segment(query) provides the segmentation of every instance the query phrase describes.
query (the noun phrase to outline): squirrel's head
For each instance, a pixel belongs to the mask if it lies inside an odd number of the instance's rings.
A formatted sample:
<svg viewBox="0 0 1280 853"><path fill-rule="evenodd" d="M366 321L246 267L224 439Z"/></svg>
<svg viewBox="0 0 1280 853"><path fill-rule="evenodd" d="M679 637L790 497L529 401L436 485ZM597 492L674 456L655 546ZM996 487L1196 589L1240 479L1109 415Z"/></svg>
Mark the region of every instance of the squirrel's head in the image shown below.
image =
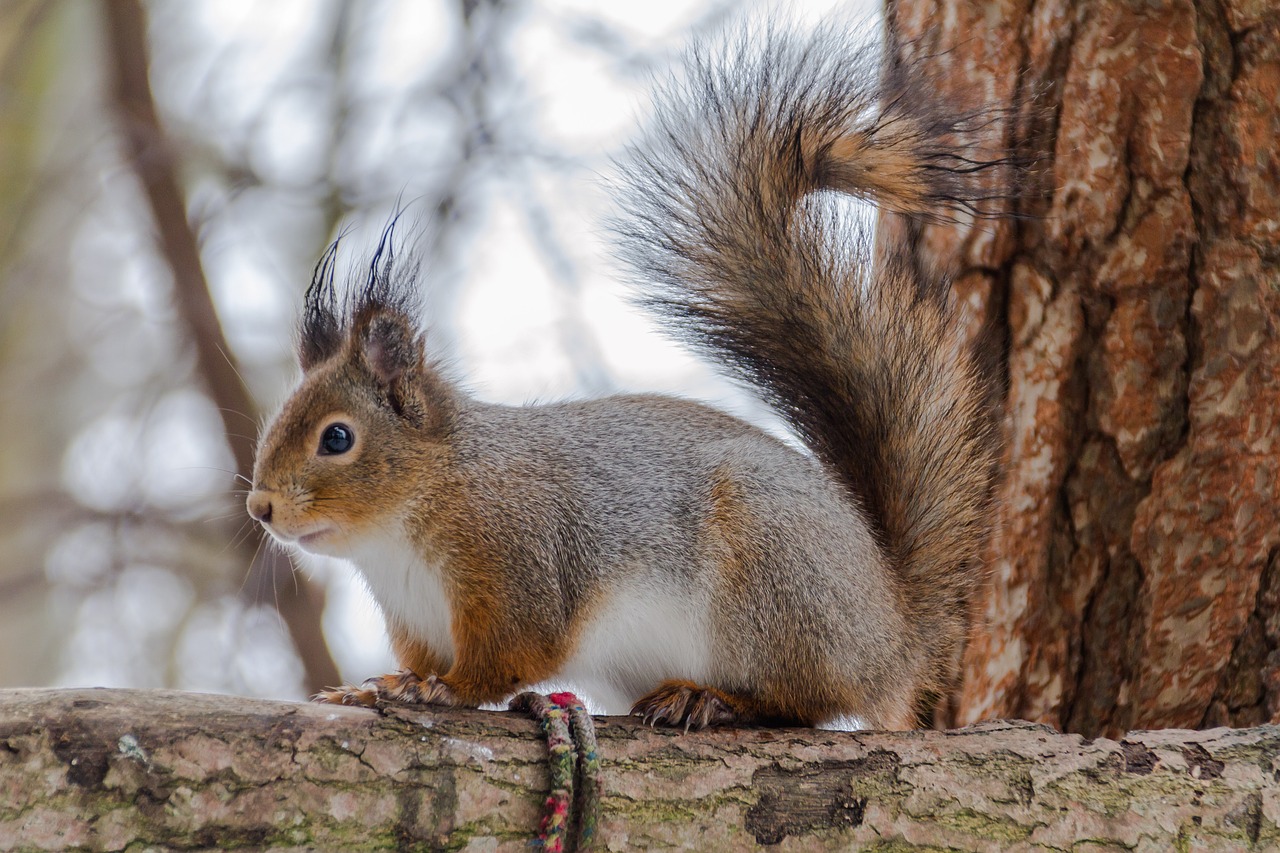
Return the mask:
<svg viewBox="0 0 1280 853"><path fill-rule="evenodd" d="M395 269L394 219L385 231L369 267L368 281L340 297L333 283L338 241L331 245L318 264L306 295L298 349L304 376L260 439L247 509L277 540L316 553L344 556L353 540L389 530L399 521L415 495L421 496L431 479L439 476L457 396L425 355L424 336L415 319L415 274Z"/></svg>

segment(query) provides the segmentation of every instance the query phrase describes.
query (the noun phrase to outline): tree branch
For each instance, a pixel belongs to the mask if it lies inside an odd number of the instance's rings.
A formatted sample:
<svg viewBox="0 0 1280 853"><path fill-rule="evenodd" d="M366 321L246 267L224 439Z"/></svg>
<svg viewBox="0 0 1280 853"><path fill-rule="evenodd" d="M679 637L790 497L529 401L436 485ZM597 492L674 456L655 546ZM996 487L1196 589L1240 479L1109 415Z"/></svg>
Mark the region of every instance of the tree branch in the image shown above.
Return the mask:
<svg viewBox="0 0 1280 853"><path fill-rule="evenodd" d="M1094 849L1272 849L1280 843L1280 727L1132 733L1121 741L1089 740L1027 723L998 723L949 732L845 733L799 729L733 729L694 733L648 729L631 718L597 718L604 781L600 848L641 849L662 846L730 851L782 843L788 849L875 849L1064 850L1087 838ZM0 849L121 849L127 846L364 849L411 846L524 851L537 826L547 785L546 750L533 722L517 714L437 709L388 712L161 691L117 690L0 690Z"/></svg>

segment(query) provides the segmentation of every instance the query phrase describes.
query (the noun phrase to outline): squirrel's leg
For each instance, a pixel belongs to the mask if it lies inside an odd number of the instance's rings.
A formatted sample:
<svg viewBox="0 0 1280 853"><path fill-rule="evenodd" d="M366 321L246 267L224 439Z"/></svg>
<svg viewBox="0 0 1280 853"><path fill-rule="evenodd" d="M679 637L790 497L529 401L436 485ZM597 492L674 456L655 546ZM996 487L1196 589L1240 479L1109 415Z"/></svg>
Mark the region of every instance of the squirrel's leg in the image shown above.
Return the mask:
<svg viewBox="0 0 1280 853"><path fill-rule="evenodd" d="M696 730L715 725L738 724L742 725L762 722L766 717L751 698L710 687L698 685L693 682L673 679L662 682L658 687L637 701L632 707L631 714L640 717L648 724L670 726Z"/></svg>
<svg viewBox="0 0 1280 853"><path fill-rule="evenodd" d="M370 679L358 688L347 687L317 695L319 701L375 707L380 703L429 704L468 707L503 701L526 685L552 677L565 654L564 632L530 622L530 612L496 612L491 599L471 599L465 589L458 591L453 610L452 630L455 653L451 666L441 667L442 661L426 648L392 634L392 641L401 663L411 667L399 673Z"/></svg>
<svg viewBox="0 0 1280 853"><path fill-rule="evenodd" d="M526 686L550 678L557 672L567 653L568 638L562 626L535 621L539 612L535 609L498 611L484 589L475 600L468 600L463 589L453 613L453 635L456 652L452 667L437 679L439 699L443 703L475 707L481 704L501 702Z"/></svg>
<svg viewBox="0 0 1280 853"><path fill-rule="evenodd" d="M381 703L431 704L464 707L500 702L527 685L551 678L565 658L569 639L563 627L532 622L536 611L498 611L489 586L477 585L474 596L466 587L457 591L452 605L453 664L445 668L443 660L424 645L389 628L398 660L408 669L367 680L359 687L346 686L317 694L314 700L327 703L376 707Z"/></svg>

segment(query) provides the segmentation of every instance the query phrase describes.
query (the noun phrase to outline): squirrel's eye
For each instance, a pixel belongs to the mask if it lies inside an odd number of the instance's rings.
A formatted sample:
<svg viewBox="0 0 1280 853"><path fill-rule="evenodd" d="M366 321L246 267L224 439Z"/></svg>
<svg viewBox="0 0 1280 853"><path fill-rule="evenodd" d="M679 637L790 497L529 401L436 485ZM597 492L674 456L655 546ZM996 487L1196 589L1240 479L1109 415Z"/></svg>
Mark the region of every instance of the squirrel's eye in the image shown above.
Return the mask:
<svg viewBox="0 0 1280 853"><path fill-rule="evenodd" d="M321 438L320 455L337 455L342 454L350 450L354 443L354 433L347 425L336 423L326 428Z"/></svg>

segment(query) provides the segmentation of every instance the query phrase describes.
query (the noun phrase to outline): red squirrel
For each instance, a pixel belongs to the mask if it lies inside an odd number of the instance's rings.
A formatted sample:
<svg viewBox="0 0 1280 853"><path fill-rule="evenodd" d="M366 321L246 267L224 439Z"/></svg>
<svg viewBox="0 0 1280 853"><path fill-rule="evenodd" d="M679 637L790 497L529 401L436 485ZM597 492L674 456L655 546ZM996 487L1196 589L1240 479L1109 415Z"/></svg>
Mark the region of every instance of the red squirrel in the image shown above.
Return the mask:
<svg viewBox="0 0 1280 853"><path fill-rule="evenodd" d="M771 27L690 51L684 75L660 91L653 125L620 166L618 233L648 306L680 337L754 387L788 421L808 453L704 404L665 396L632 395L540 405L508 406L479 403L441 374L415 310L415 275L396 259L394 221L384 234L365 280L343 294L335 285L336 243L323 258L306 293L300 340L302 379L260 440L248 512L284 545L352 561L381 607L401 672L321 693L321 701L367 705L387 700L477 707L547 680L576 684L608 712L629 710L653 724L693 727L734 723L814 725L850 715L875 728L914 728L927 701L954 684L989 518L997 446L982 373L953 310L946 276L907 261L905 248L856 237L836 193L867 198L892 215L929 219L971 209L985 196L972 172L987 165L948 141L959 120L941 115L909 65L887 65L838 27L800 36Z"/></svg>

